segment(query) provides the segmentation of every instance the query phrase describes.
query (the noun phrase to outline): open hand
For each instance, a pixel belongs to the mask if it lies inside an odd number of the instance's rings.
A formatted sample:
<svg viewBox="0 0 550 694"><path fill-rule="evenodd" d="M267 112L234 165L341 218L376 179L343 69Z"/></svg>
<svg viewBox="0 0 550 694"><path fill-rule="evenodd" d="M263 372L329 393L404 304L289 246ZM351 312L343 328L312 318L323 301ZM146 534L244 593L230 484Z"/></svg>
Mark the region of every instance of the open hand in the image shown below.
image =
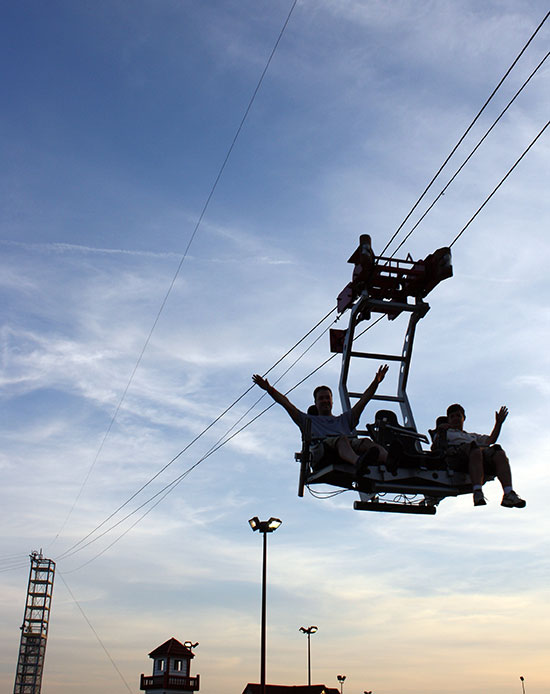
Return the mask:
<svg viewBox="0 0 550 694"><path fill-rule="evenodd" d="M270 385L268 381L258 374L254 374L252 377L253 382L261 388L267 391Z"/></svg>
<svg viewBox="0 0 550 694"><path fill-rule="evenodd" d="M384 378L389 368L387 364L382 366L381 366L376 373L375 378L376 383L379 384Z"/></svg>
<svg viewBox="0 0 550 694"><path fill-rule="evenodd" d="M508 415L508 409L506 406L502 406L499 411L495 412L495 420L496 424L500 425L504 422Z"/></svg>

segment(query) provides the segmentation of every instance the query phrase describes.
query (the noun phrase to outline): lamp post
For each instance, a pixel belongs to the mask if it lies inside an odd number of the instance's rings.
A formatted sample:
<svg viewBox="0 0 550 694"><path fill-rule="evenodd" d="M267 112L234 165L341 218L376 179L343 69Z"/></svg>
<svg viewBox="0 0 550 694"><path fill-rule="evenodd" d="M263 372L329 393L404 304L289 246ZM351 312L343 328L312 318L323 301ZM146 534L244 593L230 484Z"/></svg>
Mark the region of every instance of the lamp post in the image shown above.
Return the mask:
<svg viewBox="0 0 550 694"><path fill-rule="evenodd" d="M308 686L311 686L311 659L310 642L310 638L311 634L315 633L319 630L317 626L311 626L307 628L303 627L300 627L299 631L307 635L308 655Z"/></svg>
<svg viewBox="0 0 550 694"><path fill-rule="evenodd" d="M267 521L260 521L258 517L254 517L248 521L253 531L258 531L263 534L263 557L262 580L262 602L261 625L261 661L260 674L261 694L265 694L266 646L266 584L267 562L267 533L273 532L281 525L282 521L276 518L271 518Z"/></svg>
<svg viewBox="0 0 550 694"><path fill-rule="evenodd" d="M343 694L343 688L344 682L346 679L346 675L337 675L337 679L340 684L340 693Z"/></svg>
<svg viewBox="0 0 550 694"><path fill-rule="evenodd" d="M525 694L525 690L524 677L522 676L520 676L520 680L522 685L522 690L523 694Z"/></svg>

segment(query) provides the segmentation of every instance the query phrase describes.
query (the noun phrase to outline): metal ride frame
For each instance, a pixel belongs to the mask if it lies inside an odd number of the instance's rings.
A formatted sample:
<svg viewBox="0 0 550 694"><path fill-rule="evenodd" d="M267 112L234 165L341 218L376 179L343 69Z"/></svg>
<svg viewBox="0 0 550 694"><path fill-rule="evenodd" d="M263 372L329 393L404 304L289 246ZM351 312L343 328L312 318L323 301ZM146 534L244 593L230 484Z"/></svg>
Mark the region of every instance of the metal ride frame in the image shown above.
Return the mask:
<svg viewBox="0 0 550 694"><path fill-rule="evenodd" d="M339 386L339 392L343 411L351 408L350 398L359 399L363 393L348 390L348 380L351 358L357 358L374 360L378 363L391 361L400 362L399 376L396 396L374 394L372 400L398 403L402 414L404 425L417 431L412 410L406 391L415 332L418 321L425 316L430 307L427 303L417 298L413 304L375 299L369 295L368 290L364 290L352 309L348 327L345 333L342 352L342 365ZM366 314L377 312L385 314L391 319L396 316L396 311L410 313L401 355L378 353L361 352L353 349L353 343L356 327Z"/></svg>
<svg viewBox="0 0 550 694"><path fill-rule="evenodd" d="M343 410L351 407L350 398L359 398L363 393L349 392L347 383L351 358L362 358L380 361L393 361L400 362L399 378L396 396L374 395L374 400L399 403L405 427L416 429L413 414L406 392L416 326L419 320L425 316L430 307L423 299L440 281L452 276L451 254L449 248L442 248L421 261L414 261L409 257L404 260L381 256L375 256L372 250L370 236L361 234L360 245L347 261L354 264L353 279L338 296L338 310L340 314L351 307L351 314L347 331L331 330L331 351L343 353L339 390ZM408 312L410 316L405 336L401 355L370 353L353 351L353 342L356 328L359 322L370 318L373 313L380 313L393 320L403 312ZM343 349L338 349L341 341Z"/></svg>
<svg viewBox="0 0 550 694"><path fill-rule="evenodd" d="M31 563L23 624L21 628L21 637L14 689L14 694L40 694L47 639L55 570L55 562L49 559L44 558L41 552L32 552L30 556Z"/></svg>
<svg viewBox="0 0 550 694"><path fill-rule="evenodd" d="M354 265L353 279L338 296L338 311L340 315L351 308L349 323L346 330L331 329L330 333L331 351L343 354L339 390L343 411L352 408L351 399L359 399L363 393L349 391L348 384L351 359L369 359L378 362L399 362L399 375L396 395L374 395L373 400L398 404L405 426L397 427L383 425L409 438L410 447L421 458L423 452L419 441L427 441L426 437L417 433L413 413L406 391L417 323L429 310L429 304L423 299L441 281L452 276L451 252L449 248L441 248L420 261L414 261L410 256L403 260L374 255L369 235L361 235L359 246L348 261ZM298 457L302 463L298 495L302 497L305 484L323 482L360 492L362 500L353 505L358 510L372 510L414 513L435 513L435 506L442 497L460 493L457 484L462 488L466 481L453 478L444 470L436 470L433 461L421 460L421 470L407 469L390 474L381 470L369 472L370 481L362 483L357 481L349 466L334 461L318 472L311 469L309 451L310 434L306 430L303 434L303 448ZM401 354L390 354L356 351L353 346L357 326L361 321L370 319L373 313L379 313L393 320L402 313L408 313L409 317ZM374 494L362 494L369 488L400 496L404 499L397 503L379 502L374 499ZM424 496L420 503L414 504L405 498L420 494ZM357 430L358 435L373 434L371 425L368 431Z"/></svg>

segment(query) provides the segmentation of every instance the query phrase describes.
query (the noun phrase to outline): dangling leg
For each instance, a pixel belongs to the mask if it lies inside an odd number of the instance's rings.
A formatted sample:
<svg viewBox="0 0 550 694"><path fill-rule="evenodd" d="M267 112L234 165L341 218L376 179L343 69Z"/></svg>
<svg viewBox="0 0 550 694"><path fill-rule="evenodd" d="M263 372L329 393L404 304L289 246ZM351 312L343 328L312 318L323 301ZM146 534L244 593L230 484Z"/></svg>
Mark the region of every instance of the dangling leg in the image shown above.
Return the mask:
<svg viewBox="0 0 550 694"><path fill-rule="evenodd" d="M486 501L482 491L483 479L483 459L482 450L476 446L470 449L469 458L469 472L473 488L473 500L474 506L481 506L486 505Z"/></svg>
<svg viewBox="0 0 550 694"><path fill-rule="evenodd" d="M510 508L524 508L526 504L525 500L521 499L513 489L512 484L512 478L510 464L504 450L501 449L494 452L493 457L497 476L502 486L504 493L501 505Z"/></svg>

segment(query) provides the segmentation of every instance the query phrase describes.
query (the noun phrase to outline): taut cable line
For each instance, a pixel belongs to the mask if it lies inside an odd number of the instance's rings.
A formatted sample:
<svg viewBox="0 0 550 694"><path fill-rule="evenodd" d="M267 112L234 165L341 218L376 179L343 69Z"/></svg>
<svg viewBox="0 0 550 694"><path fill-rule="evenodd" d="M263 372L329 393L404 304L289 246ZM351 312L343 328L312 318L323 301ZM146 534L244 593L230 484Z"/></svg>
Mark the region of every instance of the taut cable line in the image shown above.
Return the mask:
<svg viewBox="0 0 550 694"><path fill-rule="evenodd" d="M468 162L479 148L523 90L532 78L544 63L550 55L550 50L546 54L505 107L460 166L448 182L426 210L403 239L400 244L396 247L391 255L392 259L399 250L410 237L419 225L444 194Z"/></svg>
<svg viewBox="0 0 550 694"><path fill-rule="evenodd" d="M501 180L476 211L449 245L449 247L452 247L465 231L493 196L506 180L512 172L523 159L528 152L543 134L550 124L550 120L546 124L528 146Z"/></svg>
<svg viewBox="0 0 550 694"><path fill-rule="evenodd" d="M158 323L193 242L231 155L271 63L289 22L298 1L294 0L281 29L250 99L234 136L201 211L192 233L162 301L142 349L134 366L129 379L115 409L103 438L72 505L60 529L50 544L53 545L62 533L78 502L101 453L128 392Z"/></svg>
<svg viewBox="0 0 550 694"><path fill-rule="evenodd" d="M114 529L156 499L155 503L143 513L140 517L105 548L77 568L65 572L65 574L76 572L104 554L140 522L157 506L197 467L204 461L256 421L276 404L273 402L256 415L244 425L230 436L226 438L228 432L205 454L195 463L142 504L102 533L94 538L84 545L64 554L59 558L67 558L79 552ZM285 393L287 395L296 389L338 355L334 353L315 368ZM361 336L371 329L385 317L381 315L356 336ZM295 362L296 364L313 345L313 342ZM99 527L90 533L87 537L94 533ZM287 370L278 380L286 374ZM254 406L262 399L261 397ZM320 335L315 342L321 337Z"/></svg>
<svg viewBox="0 0 550 694"><path fill-rule="evenodd" d="M219 421L249 393L254 387L253 383L227 407L176 455L160 469L145 483L96 527L77 542L61 553L57 558L58 560L66 557L72 555L74 550L102 527L135 498L177 460L195 443ZM264 376L268 375L277 366L288 356L336 310L333 308L322 318L284 354L265 372ZM319 339L318 337L313 344ZM325 334L326 330L321 335ZM306 351L312 347L310 346Z"/></svg>
<svg viewBox="0 0 550 694"><path fill-rule="evenodd" d="M407 215L392 236L380 254L383 255L406 223L449 161L480 117L503 83L529 46L550 15L550 10L539 24L529 39L506 72L485 102L475 117L445 160L428 184Z"/></svg>

